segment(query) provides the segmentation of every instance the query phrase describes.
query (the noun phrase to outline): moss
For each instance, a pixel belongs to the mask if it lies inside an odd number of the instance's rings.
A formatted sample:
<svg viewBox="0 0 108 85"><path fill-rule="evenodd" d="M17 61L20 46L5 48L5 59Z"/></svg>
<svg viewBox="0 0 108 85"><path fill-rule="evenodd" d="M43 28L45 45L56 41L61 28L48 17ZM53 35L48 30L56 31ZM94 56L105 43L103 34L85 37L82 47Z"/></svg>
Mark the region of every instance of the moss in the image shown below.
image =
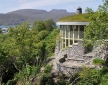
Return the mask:
<svg viewBox="0 0 108 85"><path fill-rule="evenodd" d="M58 20L60 21L57 22L68 22L66 21L71 22L89 22L91 20L89 18L91 14L78 14L76 15L75 15L64 17Z"/></svg>

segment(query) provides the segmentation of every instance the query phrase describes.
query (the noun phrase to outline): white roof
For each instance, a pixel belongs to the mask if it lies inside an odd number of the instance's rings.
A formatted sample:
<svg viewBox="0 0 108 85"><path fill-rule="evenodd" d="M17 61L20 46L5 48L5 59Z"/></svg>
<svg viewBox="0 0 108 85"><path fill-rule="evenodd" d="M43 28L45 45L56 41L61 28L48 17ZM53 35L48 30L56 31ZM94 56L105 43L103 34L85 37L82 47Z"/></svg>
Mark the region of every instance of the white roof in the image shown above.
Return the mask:
<svg viewBox="0 0 108 85"><path fill-rule="evenodd" d="M60 25L88 25L90 23L88 22L58 22L55 24Z"/></svg>

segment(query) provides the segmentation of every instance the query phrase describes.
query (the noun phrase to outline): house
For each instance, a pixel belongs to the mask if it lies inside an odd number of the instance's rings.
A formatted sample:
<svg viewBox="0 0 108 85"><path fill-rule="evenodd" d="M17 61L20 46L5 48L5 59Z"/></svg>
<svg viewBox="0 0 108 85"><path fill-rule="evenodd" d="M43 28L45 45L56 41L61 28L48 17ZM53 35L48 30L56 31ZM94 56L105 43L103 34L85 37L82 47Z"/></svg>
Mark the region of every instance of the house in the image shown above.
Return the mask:
<svg viewBox="0 0 108 85"><path fill-rule="evenodd" d="M82 8L79 7L77 10L76 15L67 17L61 19L57 22L57 26L58 24L60 28L60 42L61 40L60 47L61 50L64 48L72 46L72 44L78 44L78 41L82 41L84 36L84 30L85 26L89 24L89 23L85 16L86 16L86 14L82 14Z"/></svg>
<svg viewBox="0 0 108 85"><path fill-rule="evenodd" d="M57 41L57 46L55 50L55 56L54 69L59 71L60 72L65 73L65 74L78 72L82 66L96 67L92 64L93 59L96 58L101 58L103 59L106 54L105 55L106 51L106 48L100 46L104 46L102 45L98 46L100 47L95 47L93 51L87 54L85 54L85 49L83 45L84 32L85 26L89 24L88 14L82 14L82 8L78 7L76 11L76 15L64 17L60 19L57 23L58 26L59 24L60 30L60 38L58 43ZM100 51L96 51L101 47L102 49ZM101 56L96 56L97 54ZM96 53L97 52L99 53Z"/></svg>

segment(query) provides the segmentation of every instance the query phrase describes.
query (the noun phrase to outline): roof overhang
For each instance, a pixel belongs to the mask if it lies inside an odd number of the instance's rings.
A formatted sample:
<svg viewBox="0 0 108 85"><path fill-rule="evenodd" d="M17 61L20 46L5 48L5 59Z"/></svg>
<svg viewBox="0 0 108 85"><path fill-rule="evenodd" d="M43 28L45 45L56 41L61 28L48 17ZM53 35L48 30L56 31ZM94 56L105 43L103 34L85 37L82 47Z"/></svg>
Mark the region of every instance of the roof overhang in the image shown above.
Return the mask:
<svg viewBox="0 0 108 85"><path fill-rule="evenodd" d="M88 22L58 22L55 24L60 25L88 25L90 23Z"/></svg>

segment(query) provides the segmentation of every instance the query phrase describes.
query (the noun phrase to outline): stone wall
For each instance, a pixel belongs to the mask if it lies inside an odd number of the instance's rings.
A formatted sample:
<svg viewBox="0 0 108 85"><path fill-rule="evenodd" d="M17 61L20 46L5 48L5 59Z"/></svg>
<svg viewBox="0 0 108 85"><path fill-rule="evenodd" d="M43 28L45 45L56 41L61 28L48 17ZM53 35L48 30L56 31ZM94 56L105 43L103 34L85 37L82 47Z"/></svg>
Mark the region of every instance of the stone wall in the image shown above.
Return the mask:
<svg viewBox="0 0 108 85"><path fill-rule="evenodd" d="M68 74L71 73L78 72L83 65L90 66L90 67L94 67L94 65L92 63L93 59L96 58L100 58L105 60L108 59L108 46L107 46L104 44L102 44L94 46L93 51L89 53L85 54L84 55L85 48L84 50L83 42L81 41L79 41L78 44L74 44L70 47L68 47L62 50L59 49L60 45L61 44L58 44L55 50L55 58L54 62L53 66L54 64L54 69L62 73ZM70 66L66 65L66 63L69 63ZM77 65L81 65L80 67ZM57 43L59 43L58 41Z"/></svg>
<svg viewBox="0 0 108 85"><path fill-rule="evenodd" d="M68 51L69 55L68 57L75 58L75 59L84 58L82 56L84 53L84 49L83 42L81 41L79 41L78 44L73 44L72 47L69 48L69 53Z"/></svg>
<svg viewBox="0 0 108 85"><path fill-rule="evenodd" d="M70 67L66 67L62 65L62 63L59 62L60 59L64 57L64 55L67 55L67 58L66 59L67 62L72 62L73 61L81 62L82 63L83 62L84 63L84 60L78 60L78 59L82 59L83 58L83 54L84 54L84 47L83 47L83 42L81 41L78 42L78 44L74 44L71 47L68 47L62 50L59 49L59 44L57 46L55 50L55 60L54 60L54 64L53 65L54 65L54 68L56 70L62 71L63 70L65 74L66 68L68 71L70 71L69 69L71 69L71 72L74 72L75 69L75 67L73 71L73 67L70 68ZM67 59L72 58L77 60L71 60L70 61ZM65 71L63 69L65 69ZM60 69L62 69L60 70ZM58 43L58 42L57 42Z"/></svg>
<svg viewBox="0 0 108 85"><path fill-rule="evenodd" d="M59 72L67 75L72 74L73 74L80 71L81 69L82 68L75 66L77 67L68 67L64 66L61 64L57 64L57 68Z"/></svg>
<svg viewBox="0 0 108 85"><path fill-rule="evenodd" d="M56 58L60 58L64 56L66 53L67 55L67 57L76 58L84 58L82 56L84 53L84 49L83 42L81 41L78 42L78 44L74 44L70 47L65 48L61 50L60 51L60 46L58 41L57 40L57 45L55 50L55 54Z"/></svg>

